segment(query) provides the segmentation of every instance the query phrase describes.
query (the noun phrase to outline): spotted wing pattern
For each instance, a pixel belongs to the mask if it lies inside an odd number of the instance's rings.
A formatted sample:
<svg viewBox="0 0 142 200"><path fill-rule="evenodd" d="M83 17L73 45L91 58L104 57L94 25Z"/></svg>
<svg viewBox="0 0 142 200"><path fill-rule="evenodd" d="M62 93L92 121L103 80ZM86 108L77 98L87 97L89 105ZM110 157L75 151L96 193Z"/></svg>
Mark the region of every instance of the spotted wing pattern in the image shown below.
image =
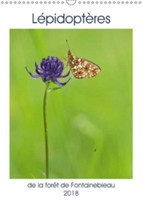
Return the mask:
<svg viewBox="0 0 142 200"><path fill-rule="evenodd" d="M101 70L99 66L92 62L88 60L75 56L70 56L70 58L68 60L69 65L70 65L71 70L75 78L81 79L82 78L89 78L95 76L100 73Z"/></svg>

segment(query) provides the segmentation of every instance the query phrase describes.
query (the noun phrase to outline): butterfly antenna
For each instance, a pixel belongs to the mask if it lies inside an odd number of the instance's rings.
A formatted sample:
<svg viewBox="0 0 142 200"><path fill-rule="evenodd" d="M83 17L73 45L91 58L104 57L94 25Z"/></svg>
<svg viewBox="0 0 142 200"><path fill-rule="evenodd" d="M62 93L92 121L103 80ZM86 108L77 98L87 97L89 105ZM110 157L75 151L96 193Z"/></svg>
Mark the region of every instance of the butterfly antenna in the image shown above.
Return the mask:
<svg viewBox="0 0 142 200"><path fill-rule="evenodd" d="M68 40L66 40L67 45L70 51L70 47L68 41Z"/></svg>

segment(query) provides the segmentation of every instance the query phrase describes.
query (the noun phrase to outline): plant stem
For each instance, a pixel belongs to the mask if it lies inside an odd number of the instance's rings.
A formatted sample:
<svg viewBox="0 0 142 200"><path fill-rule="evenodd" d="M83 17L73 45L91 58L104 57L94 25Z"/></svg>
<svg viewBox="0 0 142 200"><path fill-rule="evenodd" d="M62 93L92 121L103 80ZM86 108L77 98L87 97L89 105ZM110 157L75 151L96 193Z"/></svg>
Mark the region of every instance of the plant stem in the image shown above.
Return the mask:
<svg viewBox="0 0 142 200"><path fill-rule="evenodd" d="M48 178L49 174L49 168L48 163L49 165L48 160L48 133L47 126L46 111L46 107L47 97L47 93L49 85L49 81L46 86L44 95L43 104L43 113L44 127L45 141L45 163L46 167L45 168L46 172L45 170L46 178Z"/></svg>

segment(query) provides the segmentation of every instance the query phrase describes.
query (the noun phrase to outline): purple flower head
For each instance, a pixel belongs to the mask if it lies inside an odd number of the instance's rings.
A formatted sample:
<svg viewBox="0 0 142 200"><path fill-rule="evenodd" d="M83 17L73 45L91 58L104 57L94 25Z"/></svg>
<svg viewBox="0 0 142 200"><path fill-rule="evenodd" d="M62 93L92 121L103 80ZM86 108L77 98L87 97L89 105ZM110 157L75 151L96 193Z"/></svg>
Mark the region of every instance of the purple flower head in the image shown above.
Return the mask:
<svg viewBox="0 0 142 200"><path fill-rule="evenodd" d="M64 78L68 76L69 76L70 72L70 69L69 72L67 74L63 75L62 74L62 73L64 69L64 65L62 61L59 58L55 57L49 56L45 59L44 57L41 62L40 67L39 67L36 62L35 64L35 68L36 74L34 74L30 72L29 71L27 67L26 68L27 71L30 75L31 76L36 79L40 77L42 78L45 83L49 81L51 81L59 85L59 86L63 86L66 85L71 78L70 78L65 82L63 82L63 83L58 80L58 78Z"/></svg>

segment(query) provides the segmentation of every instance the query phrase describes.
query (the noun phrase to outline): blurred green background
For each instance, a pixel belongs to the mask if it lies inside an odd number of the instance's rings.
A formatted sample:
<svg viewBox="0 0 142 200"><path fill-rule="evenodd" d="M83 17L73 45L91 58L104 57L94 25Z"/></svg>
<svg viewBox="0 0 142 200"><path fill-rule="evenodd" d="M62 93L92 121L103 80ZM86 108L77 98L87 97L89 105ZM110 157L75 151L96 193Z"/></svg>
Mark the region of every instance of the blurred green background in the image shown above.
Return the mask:
<svg viewBox="0 0 142 200"><path fill-rule="evenodd" d="M43 173L45 170L45 152L44 139L43 116L42 110L43 106L43 98L45 86L41 79L32 79L23 67L27 66L29 70L34 73L36 68L34 66L35 60L39 65L42 58L49 56L56 56L62 59L67 56L68 48L65 40L68 39L73 54L87 59L99 65L102 70L100 74L95 77L88 79L77 79L73 78L67 85L60 90L55 91L48 94L47 107L47 114L49 137L49 178L132 178L132 30L128 29L65 29L30 29L11 29L10 32L10 178L44 178ZM69 66L65 71L69 71ZM61 81L67 80L63 78Z"/></svg>

